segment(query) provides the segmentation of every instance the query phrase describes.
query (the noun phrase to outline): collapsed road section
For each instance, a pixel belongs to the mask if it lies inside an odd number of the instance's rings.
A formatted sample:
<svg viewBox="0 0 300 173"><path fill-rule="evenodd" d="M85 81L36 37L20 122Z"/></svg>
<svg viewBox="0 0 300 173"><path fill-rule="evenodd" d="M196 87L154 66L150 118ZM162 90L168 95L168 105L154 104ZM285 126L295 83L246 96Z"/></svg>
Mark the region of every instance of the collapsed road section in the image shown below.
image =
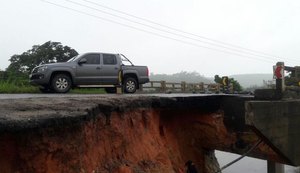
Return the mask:
<svg viewBox="0 0 300 173"><path fill-rule="evenodd" d="M81 173L174 173L184 171L184 163L191 159L201 172L213 173L219 171L219 166L214 154L215 149L242 154L260 139L245 123L245 114L244 102L253 98L230 95L165 95L151 96L143 95L127 96L123 95L101 96L89 96L79 95L78 97L3 99L0 104L0 173L7 173L56 173L60 172ZM250 156L285 163L287 162L263 141L262 143L249 154Z"/></svg>

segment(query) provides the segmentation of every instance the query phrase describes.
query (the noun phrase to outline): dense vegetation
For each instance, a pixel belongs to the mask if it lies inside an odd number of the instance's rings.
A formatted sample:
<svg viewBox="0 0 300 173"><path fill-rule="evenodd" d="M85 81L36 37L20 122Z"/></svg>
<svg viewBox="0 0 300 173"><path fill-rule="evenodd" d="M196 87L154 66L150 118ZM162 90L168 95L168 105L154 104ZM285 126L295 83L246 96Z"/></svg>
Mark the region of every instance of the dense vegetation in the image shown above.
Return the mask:
<svg viewBox="0 0 300 173"><path fill-rule="evenodd" d="M41 64L52 62L65 62L70 59L70 58L75 56L78 55L77 51L67 46L63 46L60 42L53 42L49 41L41 45L36 45L32 46L32 49L26 51L19 55L13 55L9 60L11 63L7 69L8 72L18 74L16 75L24 74L28 75L34 67L35 67Z"/></svg>
<svg viewBox="0 0 300 173"><path fill-rule="evenodd" d="M232 86L232 90L235 92L239 92L243 90L243 89L239 82L233 78L228 78L228 85L231 86ZM220 75L215 75L214 81L217 83L222 84L220 85L224 84L222 82L222 78L220 77L218 76Z"/></svg>
<svg viewBox="0 0 300 173"><path fill-rule="evenodd" d="M38 88L30 85L28 77L33 68L39 65L44 63L48 63L52 61L57 62L64 62L74 56L78 55L77 51L68 46L64 46L59 42L53 42L49 41L41 45L35 45L30 49L23 53L19 55L13 55L9 60L11 63L5 71L0 71L0 93L32 93L39 92Z"/></svg>

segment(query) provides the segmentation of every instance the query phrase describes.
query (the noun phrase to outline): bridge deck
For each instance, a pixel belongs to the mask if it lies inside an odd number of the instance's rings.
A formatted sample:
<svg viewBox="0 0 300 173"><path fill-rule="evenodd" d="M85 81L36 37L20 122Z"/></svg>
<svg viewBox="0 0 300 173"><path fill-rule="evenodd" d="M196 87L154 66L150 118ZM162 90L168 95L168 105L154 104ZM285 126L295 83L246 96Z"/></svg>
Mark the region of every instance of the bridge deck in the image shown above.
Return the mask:
<svg viewBox="0 0 300 173"><path fill-rule="evenodd" d="M156 94L120 95L89 95L67 94L23 94L19 95L9 94L0 95L0 131L15 131L28 128L32 128L42 126L46 126L57 125L61 123L66 123L76 121L80 121L84 116L89 117L89 110L93 110L96 106L101 111L106 111L126 109L133 109L143 107L149 108L151 107L156 108L179 109L187 109L194 108L201 109L205 111L213 111L219 109L223 98L237 98L248 99L252 97L247 96L214 94Z"/></svg>

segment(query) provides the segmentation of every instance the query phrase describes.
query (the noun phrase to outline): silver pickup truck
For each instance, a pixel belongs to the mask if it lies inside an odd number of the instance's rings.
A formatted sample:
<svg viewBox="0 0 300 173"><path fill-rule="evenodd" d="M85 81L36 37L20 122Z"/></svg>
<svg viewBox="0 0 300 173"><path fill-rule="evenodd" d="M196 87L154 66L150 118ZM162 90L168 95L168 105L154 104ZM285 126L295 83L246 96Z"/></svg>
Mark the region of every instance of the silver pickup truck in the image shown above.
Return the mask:
<svg viewBox="0 0 300 173"><path fill-rule="evenodd" d="M134 66L124 55L120 54L98 53L83 53L72 58L68 61L63 63L59 63L45 64L35 67L30 75L30 84L40 86L40 90L43 92L48 92L67 93L71 88L80 87L103 87L107 92L111 93L115 92L117 86L122 86L125 93L134 93L139 87L139 85L149 82L149 74L147 66ZM131 65L124 65L129 64Z"/></svg>

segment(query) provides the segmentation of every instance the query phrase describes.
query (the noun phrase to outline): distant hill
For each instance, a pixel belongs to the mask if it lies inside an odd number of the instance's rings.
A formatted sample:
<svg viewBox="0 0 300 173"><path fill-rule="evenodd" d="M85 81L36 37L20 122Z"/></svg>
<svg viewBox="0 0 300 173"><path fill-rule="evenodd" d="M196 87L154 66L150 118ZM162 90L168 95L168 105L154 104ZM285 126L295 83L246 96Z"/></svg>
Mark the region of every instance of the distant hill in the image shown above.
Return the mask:
<svg viewBox="0 0 300 173"><path fill-rule="evenodd" d="M243 88L247 88L253 86L263 86L263 81L273 80L273 74L240 74L236 75L232 75L228 77L233 78L239 82Z"/></svg>
<svg viewBox="0 0 300 173"><path fill-rule="evenodd" d="M191 72L181 71L183 72L172 74L155 74L151 73L150 76L150 80L153 81L159 81L176 82L180 82L184 81L190 83L198 83L202 82L207 84L210 83L214 83L214 81L203 76L196 72Z"/></svg>

